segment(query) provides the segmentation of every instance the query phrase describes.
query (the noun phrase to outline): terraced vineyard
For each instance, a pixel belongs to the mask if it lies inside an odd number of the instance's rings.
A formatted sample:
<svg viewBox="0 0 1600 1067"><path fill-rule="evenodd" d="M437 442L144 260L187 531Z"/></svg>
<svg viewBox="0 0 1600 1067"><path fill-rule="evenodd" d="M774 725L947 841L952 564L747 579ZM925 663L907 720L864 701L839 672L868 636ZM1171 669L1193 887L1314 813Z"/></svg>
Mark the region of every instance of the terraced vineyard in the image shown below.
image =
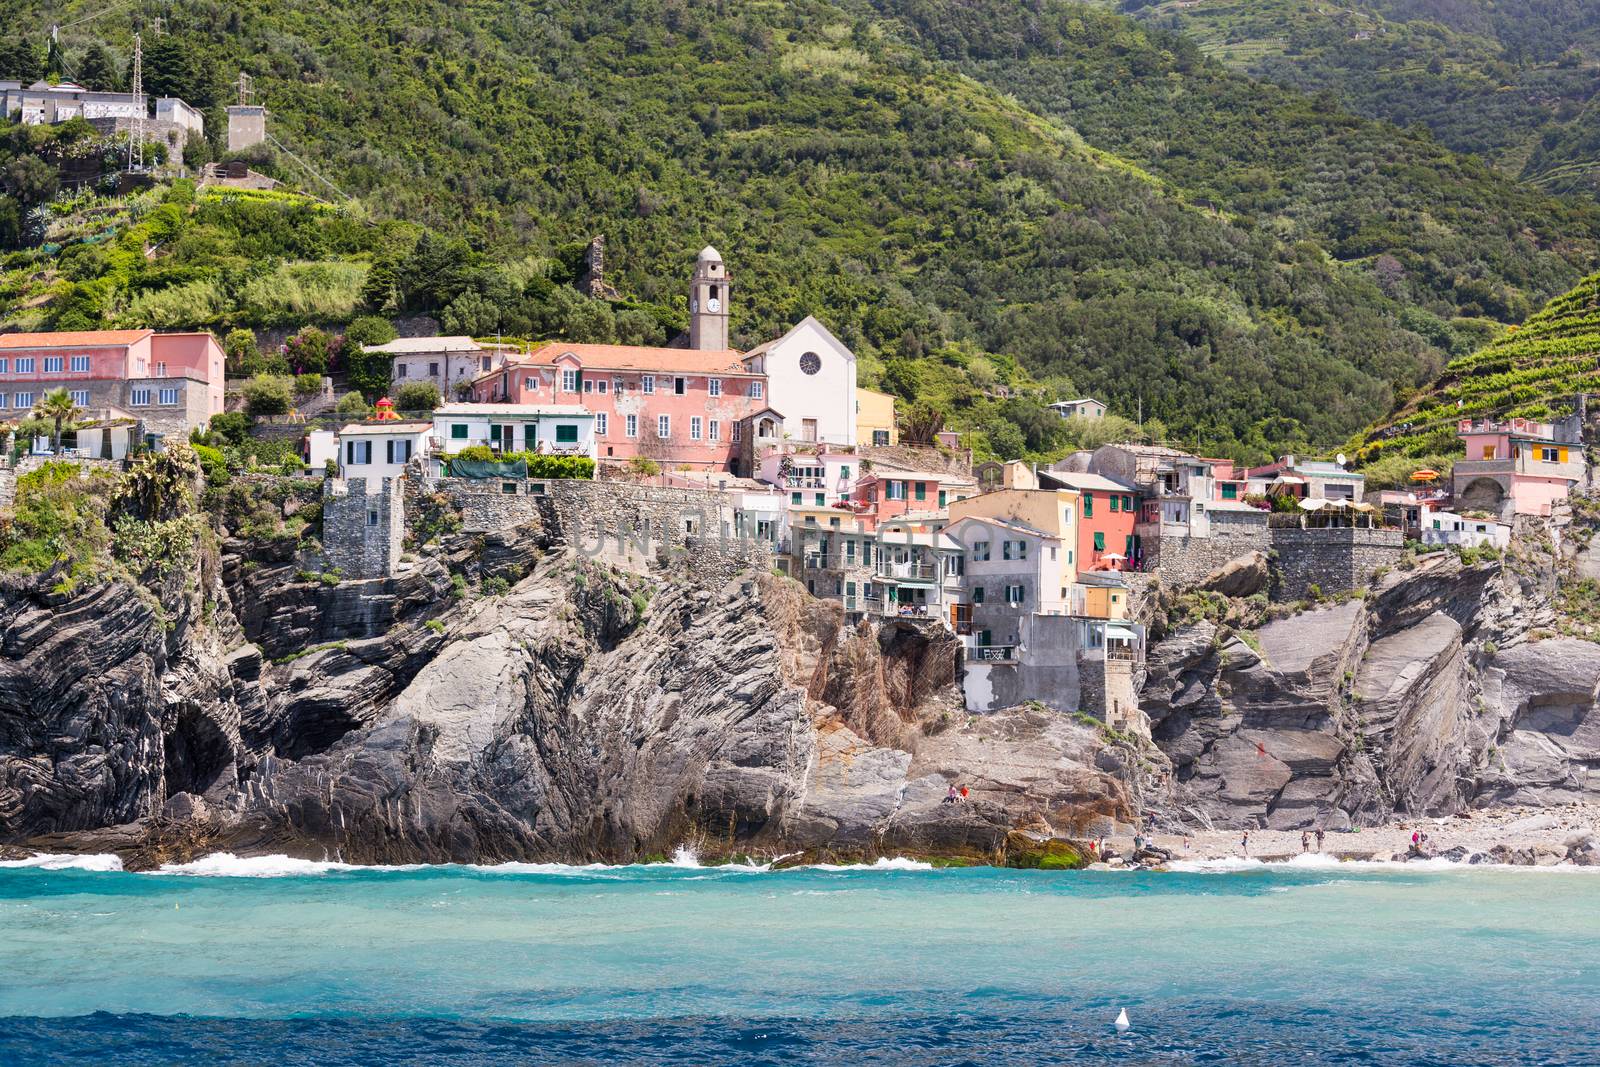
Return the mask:
<svg viewBox="0 0 1600 1067"><path fill-rule="evenodd" d="M1576 393L1600 393L1600 276L1586 277L1576 288L1553 300L1521 327L1509 329L1503 336L1471 354L1452 361L1434 385L1381 427L1369 434L1355 451L1359 461L1367 464L1383 457L1445 455L1460 451L1455 436L1455 424L1460 417L1488 415L1547 418L1568 412Z"/></svg>

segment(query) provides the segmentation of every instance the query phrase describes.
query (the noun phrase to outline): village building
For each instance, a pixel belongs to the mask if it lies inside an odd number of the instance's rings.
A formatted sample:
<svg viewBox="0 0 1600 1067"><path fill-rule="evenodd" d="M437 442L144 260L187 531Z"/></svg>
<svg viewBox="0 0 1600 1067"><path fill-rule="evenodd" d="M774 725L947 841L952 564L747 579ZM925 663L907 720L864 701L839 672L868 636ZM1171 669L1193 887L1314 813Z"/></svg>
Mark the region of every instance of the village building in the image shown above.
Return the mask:
<svg viewBox="0 0 1600 1067"><path fill-rule="evenodd" d="M899 438L894 395L859 387L856 390L856 433L861 444L880 447L898 445Z"/></svg>
<svg viewBox="0 0 1600 1067"><path fill-rule="evenodd" d="M410 420L406 421L379 421L349 424L339 431L337 449L340 478L392 478L400 476L413 458L426 458L430 453L430 441L435 429L433 421ZM309 459L315 461L320 453L314 445Z"/></svg>
<svg viewBox="0 0 1600 1067"><path fill-rule="evenodd" d="M1420 519L1420 540L1429 545L1440 545L1463 548L1491 548L1502 551L1509 547L1514 527L1511 522L1479 515L1462 515L1446 510L1436 510L1424 505Z"/></svg>
<svg viewBox="0 0 1600 1067"><path fill-rule="evenodd" d="M763 376L784 415L782 430L786 438L808 443L823 443L839 446L858 445L857 402L857 362L854 353L813 316L808 316L782 336L750 350L741 358L750 374Z"/></svg>
<svg viewBox="0 0 1600 1067"><path fill-rule="evenodd" d="M432 431L427 440L428 452L436 458L452 456L470 446L486 446L498 453L525 452L596 457L595 415L578 406L455 403L442 406L432 415Z"/></svg>
<svg viewBox="0 0 1600 1067"><path fill-rule="evenodd" d="M1467 454L1454 465L1451 477L1456 508L1484 512L1506 520L1517 515L1547 517L1567 501L1572 486L1586 479L1580 419L1572 416L1553 424L1518 418L1503 420L1461 420L1457 430Z"/></svg>
<svg viewBox="0 0 1600 1067"><path fill-rule="evenodd" d="M1048 406L1064 419L1076 417L1095 418L1103 417L1107 412L1106 404L1095 399L1088 397L1069 400L1061 400L1052 403Z"/></svg>
<svg viewBox="0 0 1600 1067"><path fill-rule="evenodd" d="M202 113L176 97L156 97L153 118L149 112L148 96L130 93L91 90L71 82L52 84L40 80L24 87L20 81L0 81L0 116L23 125L52 125L82 118L104 136L131 130L144 108L143 125L146 139L165 143L170 160L181 166L184 148L189 141L204 139L204 123Z"/></svg>
<svg viewBox="0 0 1600 1067"><path fill-rule="evenodd" d="M946 510L954 503L977 495L977 484L974 479L956 474L900 469L880 463L858 477L850 494L849 507L875 527L907 514Z"/></svg>
<svg viewBox="0 0 1600 1067"><path fill-rule="evenodd" d="M825 445L803 445L796 442L783 442L766 451L755 474L758 479L787 494L791 505L811 504L815 505L836 504L849 499L861 470L862 459L853 451L845 451Z"/></svg>
<svg viewBox="0 0 1600 1067"><path fill-rule="evenodd" d="M149 329L127 330L0 334L0 418L22 418L48 391L66 389L87 419L133 418L143 423L148 434L185 436L224 410L225 354L210 333L157 333Z"/></svg>
<svg viewBox="0 0 1600 1067"><path fill-rule="evenodd" d="M789 509L788 564L790 575L803 582L811 596L838 601L851 617L883 616L925 618L953 627L961 613L963 547L943 534L881 531L835 507L803 507Z"/></svg>
<svg viewBox="0 0 1600 1067"><path fill-rule="evenodd" d="M1039 471L1036 476L1043 487L1074 490L1079 495L1079 516L1077 542L1077 564L1080 571L1131 569L1135 555L1136 498L1132 487L1097 474L1045 471Z"/></svg>
<svg viewBox="0 0 1600 1067"><path fill-rule="evenodd" d="M381 345L365 346L362 352L391 356L391 382L396 388L413 383L433 384L443 399L450 400L466 389L472 380L494 368L504 357L503 351L488 351L468 336L433 336L425 337L399 338Z"/></svg>
<svg viewBox="0 0 1600 1067"><path fill-rule="evenodd" d="M1269 496L1288 495L1300 499L1323 499L1359 502L1363 499L1364 475L1347 470L1339 463L1286 455L1273 463L1249 469L1246 474L1250 492Z"/></svg>

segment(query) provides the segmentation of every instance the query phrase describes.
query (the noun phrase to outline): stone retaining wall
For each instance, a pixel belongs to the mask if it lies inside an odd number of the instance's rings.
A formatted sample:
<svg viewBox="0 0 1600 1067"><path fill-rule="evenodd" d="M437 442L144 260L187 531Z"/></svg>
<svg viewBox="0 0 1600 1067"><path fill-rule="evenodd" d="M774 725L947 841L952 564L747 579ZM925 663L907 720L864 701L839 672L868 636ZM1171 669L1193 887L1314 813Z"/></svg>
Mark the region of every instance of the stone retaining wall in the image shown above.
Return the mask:
<svg viewBox="0 0 1600 1067"><path fill-rule="evenodd" d="M1272 547L1276 554L1274 599L1294 601L1306 598L1311 585L1316 585L1323 594L1332 594L1362 587L1370 583L1374 571L1381 567L1394 567L1403 551L1403 533L1395 528L1366 529L1350 528L1297 529L1286 528L1271 530Z"/></svg>

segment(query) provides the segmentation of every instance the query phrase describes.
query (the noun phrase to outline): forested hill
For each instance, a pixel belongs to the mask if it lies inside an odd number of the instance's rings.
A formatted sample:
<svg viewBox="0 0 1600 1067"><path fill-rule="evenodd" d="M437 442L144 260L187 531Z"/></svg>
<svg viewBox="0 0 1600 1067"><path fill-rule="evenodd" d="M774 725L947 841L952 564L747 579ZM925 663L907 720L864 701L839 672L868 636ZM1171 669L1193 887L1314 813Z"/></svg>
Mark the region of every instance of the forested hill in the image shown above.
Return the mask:
<svg viewBox="0 0 1600 1067"><path fill-rule="evenodd" d="M762 340L812 311L861 351L867 380L946 408L956 426L989 427L995 451L1047 453L1066 444L1034 400L1002 399L1000 383L1103 394L1121 413L1155 418L1191 446L1242 457L1342 442L1483 337L1482 320L1517 321L1594 266L1600 207L1547 197L1417 135L1353 116L1330 102L1234 75L1183 41L1095 8L1041 0L804 0L776 5L697 0L355 3L271 0L246 7L212 1L164 8L165 30L146 51L146 85L202 103L214 131L234 72L248 70L282 141L358 202L319 247L317 225L251 230L257 217L179 198L150 257L76 255L68 272L38 249L7 260L8 319L127 322L152 305L201 325L270 324L310 306L331 325L363 311L436 313L457 331L604 339L621 317L549 314L577 242L605 233L610 277L652 330L682 319L684 274L694 249L716 243L736 276L735 327L743 342ZM249 285L333 257L348 307L307 300L245 301ZM69 59L101 45L125 54L129 26L108 15L62 33ZM10 26L47 25L40 4L6 3ZM260 164L291 175L291 161Z"/></svg>
<svg viewBox="0 0 1600 1067"><path fill-rule="evenodd" d="M1328 91L1353 111L1403 125L1424 125L1453 150L1478 153L1505 172L1556 190L1600 195L1600 114L1591 105L1600 89L1600 5L1586 0L1344 0L1336 4L1315 0L1101 0L1152 25L1182 32L1232 68L1313 92Z"/></svg>

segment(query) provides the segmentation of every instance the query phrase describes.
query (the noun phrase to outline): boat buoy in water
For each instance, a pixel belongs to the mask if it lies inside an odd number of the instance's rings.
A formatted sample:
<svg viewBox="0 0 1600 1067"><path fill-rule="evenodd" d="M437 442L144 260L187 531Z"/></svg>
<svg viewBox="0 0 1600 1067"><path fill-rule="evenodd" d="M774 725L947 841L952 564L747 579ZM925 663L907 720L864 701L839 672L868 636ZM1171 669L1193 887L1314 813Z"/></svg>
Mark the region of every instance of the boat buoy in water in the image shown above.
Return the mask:
<svg viewBox="0 0 1600 1067"><path fill-rule="evenodd" d="M1131 1026L1126 1009L1122 1008L1114 1023L1115 1028L1119 1033L1127 1031Z"/></svg>

